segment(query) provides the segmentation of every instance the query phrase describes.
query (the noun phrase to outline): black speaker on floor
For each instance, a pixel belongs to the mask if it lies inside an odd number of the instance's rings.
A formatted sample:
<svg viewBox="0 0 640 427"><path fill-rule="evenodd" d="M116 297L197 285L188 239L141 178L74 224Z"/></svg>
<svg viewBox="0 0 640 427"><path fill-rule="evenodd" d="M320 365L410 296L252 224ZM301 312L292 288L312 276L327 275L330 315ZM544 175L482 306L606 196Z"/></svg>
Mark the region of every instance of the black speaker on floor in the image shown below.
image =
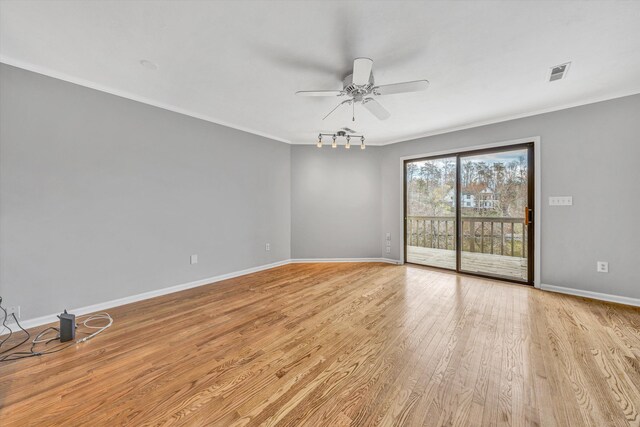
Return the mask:
<svg viewBox="0 0 640 427"><path fill-rule="evenodd" d="M76 328L75 321L75 314L70 314L65 310L63 311L65 312L58 316L60 323L59 333L60 335L60 341L63 342L70 341L75 339L75 332Z"/></svg>

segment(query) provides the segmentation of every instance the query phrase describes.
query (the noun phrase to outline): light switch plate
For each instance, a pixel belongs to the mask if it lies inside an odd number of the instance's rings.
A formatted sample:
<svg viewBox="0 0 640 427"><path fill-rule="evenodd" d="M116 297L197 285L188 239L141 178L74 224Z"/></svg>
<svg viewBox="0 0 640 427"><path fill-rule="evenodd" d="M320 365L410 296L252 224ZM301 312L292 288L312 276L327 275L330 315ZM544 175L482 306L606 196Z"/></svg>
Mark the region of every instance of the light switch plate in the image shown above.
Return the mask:
<svg viewBox="0 0 640 427"><path fill-rule="evenodd" d="M572 196L551 196L553 197L549 197L549 206L572 206Z"/></svg>
<svg viewBox="0 0 640 427"><path fill-rule="evenodd" d="M190 260L190 264L197 264L198 262L198 255L196 254L192 255L191 254Z"/></svg>

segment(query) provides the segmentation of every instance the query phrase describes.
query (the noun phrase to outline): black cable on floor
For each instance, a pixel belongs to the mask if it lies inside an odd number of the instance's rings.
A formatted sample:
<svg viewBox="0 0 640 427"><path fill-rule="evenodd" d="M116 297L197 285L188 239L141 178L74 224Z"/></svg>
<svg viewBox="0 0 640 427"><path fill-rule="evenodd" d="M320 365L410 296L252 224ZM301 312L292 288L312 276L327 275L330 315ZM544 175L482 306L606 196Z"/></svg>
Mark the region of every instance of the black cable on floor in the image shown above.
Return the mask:
<svg viewBox="0 0 640 427"><path fill-rule="evenodd" d="M2 299L0 296L0 309L3 311L4 315L3 321L2 323L3 329L7 329L9 332L8 336L3 340L0 343L0 349L5 342L9 340L13 333L12 329L7 326L6 323L7 317L7 313L5 309L1 306Z"/></svg>
<svg viewBox="0 0 640 427"><path fill-rule="evenodd" d="M12 314L13 318L20 329L27 335L25 339L21 342L17 344L10 348L0 352L0 356L4 354L4 356L0 357L0 362L8 360L13 360L8 358L15 354L23 353L24 352L19 352L7 354L6 353L19 347L25 343L31 338L30 333L21 326L17 318L13 312ZM6 314L6 310L2 309L4 310ZM32 347L33 350L33 344Z"/></svg>
<svg viewBox="0 0 640 427"><path fill-rule="evenodd" d="M19 347L25 343L30 339L30 335L29 332L24 329L19 323L17 318L13 312L12 315L16 323L23 332L27 335L23 341L18 344L17 344L12 347L2 351L0 351L0 355L2 355L6 353ZM7 339L3 340L2 345L11 336L11 332L8 338L7 336ZM6 320L6 311L4 308L3 310L5 313L5 322ZM0 361L4 360L0 357ZM10 327L9 330L11 331Z"/></svg>

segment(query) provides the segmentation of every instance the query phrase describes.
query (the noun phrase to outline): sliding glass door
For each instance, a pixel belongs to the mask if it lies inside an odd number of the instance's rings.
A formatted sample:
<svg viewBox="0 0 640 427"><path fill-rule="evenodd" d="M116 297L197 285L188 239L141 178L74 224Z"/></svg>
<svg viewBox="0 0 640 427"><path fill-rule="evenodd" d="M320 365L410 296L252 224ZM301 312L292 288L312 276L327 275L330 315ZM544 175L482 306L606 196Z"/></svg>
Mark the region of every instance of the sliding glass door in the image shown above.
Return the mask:
<svg viewBox="0 0 640 427"><path fill-rule="evenodd" d="M533 284L533 270L533 144L521 144L516 146L461 153L453 155L405 161L405 258L406 262L448 269L466 273Z"/></svg>
<svg viewBox="0 0 640 427"><path fill-rule="evenodd" d="M443 268L456 269L456 157L441 157L407 162L405 166L406 180L406 254L405 259L409 262Z"/></svg>

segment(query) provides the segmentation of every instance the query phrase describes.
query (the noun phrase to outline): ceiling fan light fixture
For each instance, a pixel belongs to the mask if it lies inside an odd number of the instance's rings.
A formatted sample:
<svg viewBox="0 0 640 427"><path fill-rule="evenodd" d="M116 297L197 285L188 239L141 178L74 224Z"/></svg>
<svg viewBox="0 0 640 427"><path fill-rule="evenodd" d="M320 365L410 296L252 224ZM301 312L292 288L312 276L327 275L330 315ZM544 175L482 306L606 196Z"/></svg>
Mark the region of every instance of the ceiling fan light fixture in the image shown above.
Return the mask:
<svg viewBox="0 0 640 427"><path fill-rule="evenodd" d="M336 137L335 133L332 138L332 148L336 148L337 146Z"/></svg>
<svg viewBox="0 0 640 427"><path fill-rule="evenodd" d="M365 139L363 135L361 138L361 147L360 145L361 150L365 150L366 146L365 145L365 141L364 143Z"/></svg>
<svg viewBox="0 0 640 427"><path fill-rule="evenodd" d="M319 134L317 143L316 144L317 147L320 148L322 147L322 136L323 135Z"/></svg>
<svg viewBox="0 0 640 427"><path fill-rule="evenodd" d="M346 139L345 149L350 149L350 136L348 135L347 134Z"/></svg>

